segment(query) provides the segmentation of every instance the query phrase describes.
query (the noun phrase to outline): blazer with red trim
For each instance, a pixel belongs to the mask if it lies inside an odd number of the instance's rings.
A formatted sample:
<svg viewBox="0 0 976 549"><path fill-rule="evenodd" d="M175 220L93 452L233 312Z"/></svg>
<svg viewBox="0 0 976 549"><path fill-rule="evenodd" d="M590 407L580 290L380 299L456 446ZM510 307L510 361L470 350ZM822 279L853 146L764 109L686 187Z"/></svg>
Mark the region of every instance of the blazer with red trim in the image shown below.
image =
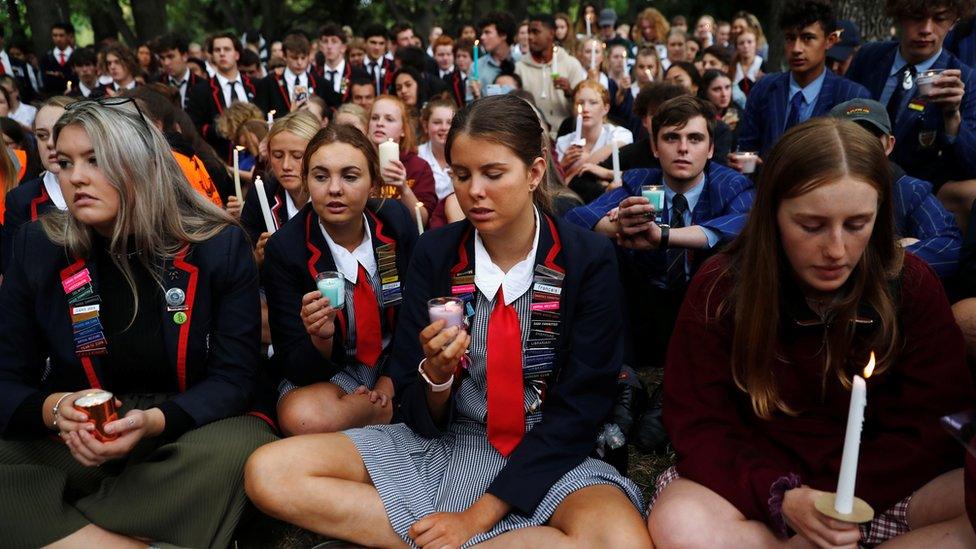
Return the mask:
<svg viewBox="0 0 976 549"><path fill-rule="evenodd" d="M188 90L186 111L202 136L215 150L219 156L230 164L231 158L231 142L218 132L215 125L215 120L227 107L218 79L214 77L206 81L202 81ZM241 77L248 101L254 102L256 94L256 87L250 78L242 73Z"/></svg>
<svg viewBox="0 0 976 549"><path fill-rule="evenodd" d="M599 429L610 414L616 393L616 383L623 361L623 319L619 304L621 290L614 248L608 239L547 215L542 215L536 263L565 272L560 299L560 318L553 372L548 381L541 422L527 432L487 491L514 507L517 512L530 516L554 483L586 458L594 448ZM425 357L417 336L429 323L427 301L435 297L451 295L451 274L474 268L474 230L467 220L422 234L419 240L404 283L404 299L397 331L391 371L396 390L397 413L393 422L402 421L423 437L438 438L445 433L455 414L453 391L446 422L440 425L431 417L426 400L427 383L417 374L418 363Z"/></svg>
<svg viewBox="0 0 976 549"><path fill-rule="evenodd" d="M309 70L323 80L332 91L335 96L339 98L339 103L334 105L329 102L329 106L335 108L350 100L351 85L349 85L353 78L362 76L369 77L369 73L364 70L362 66L353 67L351 63L347 60L341 78L346 81L345 91L340 95L335 92L334 85L332 81L327 77L327 71L324 65L313 65ZM330 101L326 98L327 103Z"/></svg>
<svg viewBox="0 0 976 549"><path fill-rule="evenodd" d="M188 414L196 427L247 412L257 389L261 327L257 269L242 229L232 225L207 241L188 246L162 266L161 276L166 289L178 288L184 291L187 320L177 325L164 303L159 310L140 308L140 314L163 314L163 338L179 391L170 401ZM24 401L40 392L75 391L100 386L100 357L76 357L70 314L61 278L87 266L97 294L99 276L94 262L68 259L65 249L50 242L39 223L32 223L19 232L14 243L13 260L0 291L0 397L0 434L6 431L12 415Z"/></svg>
<svg viewBox="0 0 976 549"><path fill-rule="evenodd" d="M297 385L305 385L329 379L344 366L346 333L348 324L344 310L336 315L336 331L333 340L333 357L343 357L343 360L326 360L313 345L299 315L303 295L316 289L315 275L320 272L338 270L311 204L307 205L268 240L262 270L262 277L268 305L268 314L275 354L272 359L280 375ZM396 265L402 281L407 269L417 236L416 222L405 207L397 200L370 199L367 204L366 214L374 250L380 245L394 243L396 252ZM386 326L393 328L396 324L400 308L398 303L383 308ZM395 337L387 347L386 352L393 348ZM376 291L378 299L382 292Z"/></svg>
<svg viewBox="0 0 976 549"><path fill-rule="evenodd" d="M280 75L272 71L268 76L261 79L257 84L256 88L255 103L266 113L275 110L274 118L279 118L289 113L292 102L285 79L284 72ZM308 93L317 95L324 100L329 107L336 108L342 103L341 95L335 92L331 84L311 71L307 71Z"/></svg>
<svg viewBox="0 0 976 549"><path fill-rule="evenodd" d="M6 272L11 258L14 238L20 227L29 222L37 219L42 214L56 207L47 193L42 178L38 177L29 181L22 183L7 193L5 200L5 210L3 224L0 228L0 274Z"/></svg>

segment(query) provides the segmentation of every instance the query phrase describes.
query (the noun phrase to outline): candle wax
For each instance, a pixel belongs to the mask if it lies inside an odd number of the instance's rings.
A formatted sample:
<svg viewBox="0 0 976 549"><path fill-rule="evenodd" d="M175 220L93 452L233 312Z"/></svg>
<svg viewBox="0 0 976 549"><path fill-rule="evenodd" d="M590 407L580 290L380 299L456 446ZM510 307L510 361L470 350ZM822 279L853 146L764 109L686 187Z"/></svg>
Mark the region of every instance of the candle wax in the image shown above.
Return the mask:
<svg viewBox="0 0 976 549"><path fill-rule="evenodd" d="M430 306L429 311L431 324L442 319L446 321L444 329L454 326L464 329L464 321L463 306L454 302L448 302L443 304Z"/></svg>

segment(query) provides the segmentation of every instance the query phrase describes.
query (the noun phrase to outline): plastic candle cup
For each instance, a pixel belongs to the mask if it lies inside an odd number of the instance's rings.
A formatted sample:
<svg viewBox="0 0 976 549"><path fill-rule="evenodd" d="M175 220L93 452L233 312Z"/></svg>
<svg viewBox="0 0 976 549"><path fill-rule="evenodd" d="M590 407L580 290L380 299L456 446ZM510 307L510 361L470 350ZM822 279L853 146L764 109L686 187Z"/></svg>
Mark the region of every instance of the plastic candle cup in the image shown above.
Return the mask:
<svg viewBox="0 0 976 549"><path fill-rule="evenodd" d="M746 174L750 174L755 172L758 156L757 152L749 152L739 151L734 153L735 158L743 167L742 173Z"/></svg>
<svg viewBox="0 0 976 549"><path fill-rule="evenodd" d="M943 71L936 69L932 69L921 72L915 80L915 83L918 88L918 95L921 97L928 97L934 90L934 83L940 76Z"/></svg>
<svg viewBox="0 0 976 549"><path fill-rule="evenodd" d="M661 213L664 209L665 193L663 185L643 185L641 189L642 196L649 201L650 205L654 208L654 216L655 222L661 222Z"/></svg>
<svg viewBox="0 0 976 549"><path fill-rule="evenodd" d="M458 298L452 297L442 297L428 300L428 306L429 316L431 324L442 319L446 321L444 330L456 325L459 329L465 329L464 303Z"/></svg>
<svg viewBox="0 0 976 549"><path fill-rule="evenodd" d="M316 274L316 284L317 288L322 295L329 300L330 306L336 309L343 307L345 295L345 280L341 273L333 271L327 271Z"/></svg>

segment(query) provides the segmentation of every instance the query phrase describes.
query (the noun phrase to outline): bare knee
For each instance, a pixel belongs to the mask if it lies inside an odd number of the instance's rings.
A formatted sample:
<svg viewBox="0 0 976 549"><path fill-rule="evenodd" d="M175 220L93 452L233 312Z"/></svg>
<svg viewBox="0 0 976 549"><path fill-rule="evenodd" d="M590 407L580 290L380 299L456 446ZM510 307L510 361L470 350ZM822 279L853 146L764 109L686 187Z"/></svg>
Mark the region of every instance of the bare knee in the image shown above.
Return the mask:
<svg viewBox="0 0 976 549"><path fill-rule="evenodd" d="M952 309L955 319L963 334L967 349L968 356L972 357L976 357L976 298L969 298L960 301L952 305Z"/></svg>
<svg viewBox="0 0 976 549"><path fill-rule="evenodd" d="M253 503L264 512L274 515L283 503L283 495L289 491L288 482L295 480L295 474L289 472L287 452L280 450L277 442L258 448L248 459L244 468L244 485L246 493Z"/></svg>
<svg viewBox="0 0 976 549"><path fill-rule="evenodd" d="M667 492L667 488L652 509L648 519L648 530L655 546L664 548L703 547L712 545L712 541L707 528L702 527L710 522L711 518L707 506L693 498L682 495L675 495L671 497L663 497Z"/></svg>
<svg viewBox="0 0 976 549"><path fill-rule="evenodd" d="M580 540L579 547L604 547L644 549L651 547L651 539L648 531L639 515L623 517L612 516L608 513L599 518L598 524L588 532L586 539Z"/></svg>
<svg viewBox="0 0 976 549"><path fill-rule="evenodd" d="M279 424L283 432L289 436L320 433L328 433L337 432L347 428L337 412L338 399L324 399L312 394L295 394L286 396L278 405Z"/></svg>

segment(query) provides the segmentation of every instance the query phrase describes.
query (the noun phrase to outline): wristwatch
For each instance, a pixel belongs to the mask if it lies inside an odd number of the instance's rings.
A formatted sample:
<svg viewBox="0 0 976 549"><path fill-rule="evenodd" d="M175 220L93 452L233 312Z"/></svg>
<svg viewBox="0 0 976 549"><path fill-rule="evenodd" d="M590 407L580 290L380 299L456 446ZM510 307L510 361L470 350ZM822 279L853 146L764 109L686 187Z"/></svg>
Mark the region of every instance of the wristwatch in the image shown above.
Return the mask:
<svg viewBox="0 0 976 549"><path fill-rule="evenodd" d="M424 358L420 363L418 367L418 372L424 381L428 384L431 391L435 393L447 391L452 387L454 381L454 377L453 373L445 383L438 384L432 381L427 375L423 368L424 364L428 358Z"/></svg>
<svg viewBox="0 0 976 549"><path fill-rule="evenodd" d="M669 244L669 238L670 226L666 224L662 224L658 226L661 230L661 236L659 245L659 249L667 249Z"/></svg>

